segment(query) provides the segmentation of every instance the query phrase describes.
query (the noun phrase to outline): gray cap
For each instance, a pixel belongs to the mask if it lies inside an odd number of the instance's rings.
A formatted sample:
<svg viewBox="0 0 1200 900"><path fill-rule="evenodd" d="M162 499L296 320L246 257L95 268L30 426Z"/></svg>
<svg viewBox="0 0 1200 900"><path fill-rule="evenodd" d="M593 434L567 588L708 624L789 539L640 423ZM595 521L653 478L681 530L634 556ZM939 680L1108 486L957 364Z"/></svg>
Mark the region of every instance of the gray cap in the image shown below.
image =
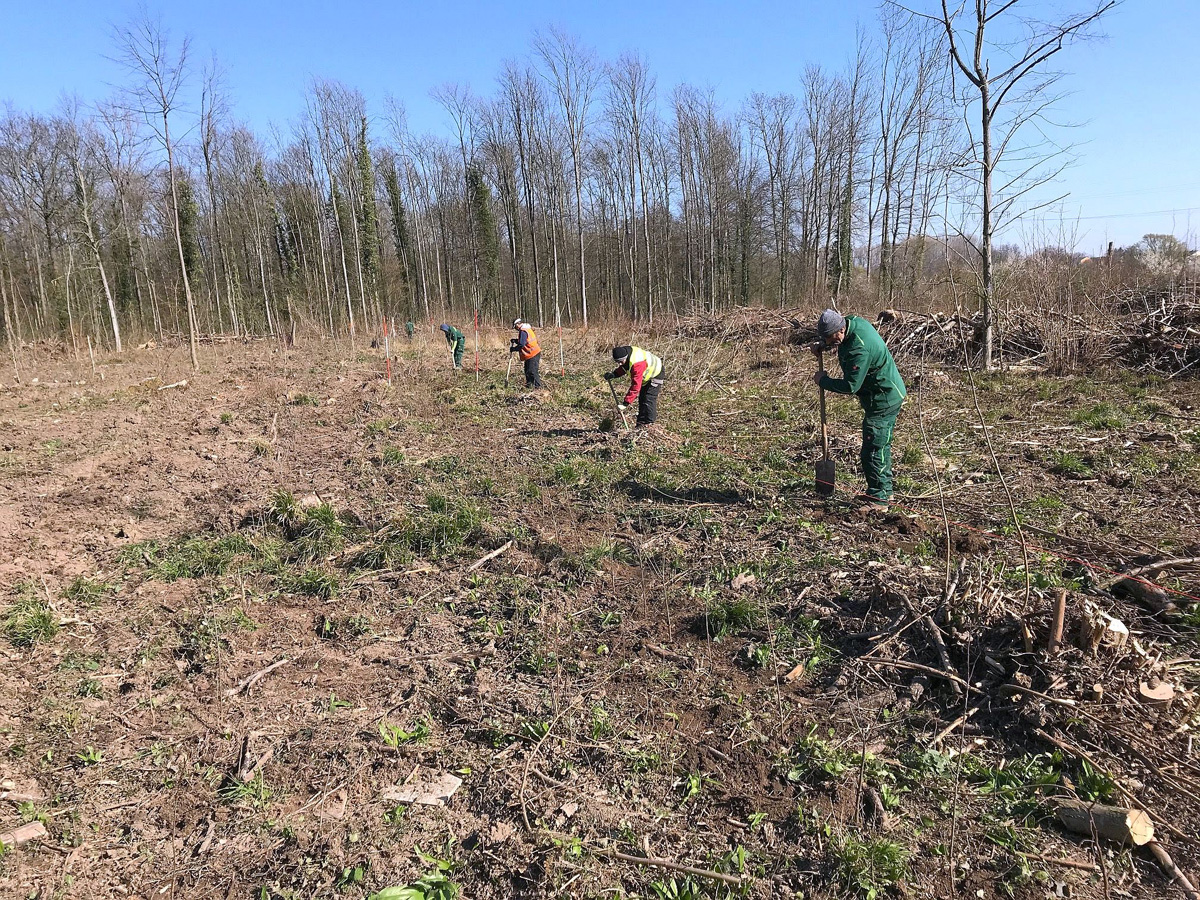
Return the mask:
<svg viewBox="0 0 1200 900"><path fill-rule="evenodd" d="M822 338L828 338L845 328L846 320L840 313L833 309L826 309L820 316L817 327L818 333Z"/></svg>

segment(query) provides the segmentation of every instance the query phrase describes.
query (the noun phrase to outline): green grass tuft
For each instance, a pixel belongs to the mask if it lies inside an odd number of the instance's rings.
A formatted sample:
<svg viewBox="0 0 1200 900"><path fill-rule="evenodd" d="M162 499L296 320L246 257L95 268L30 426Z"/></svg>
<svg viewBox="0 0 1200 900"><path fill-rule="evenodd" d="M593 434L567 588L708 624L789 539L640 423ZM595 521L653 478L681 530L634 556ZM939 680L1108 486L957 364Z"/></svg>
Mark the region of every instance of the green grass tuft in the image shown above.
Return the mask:
<svg viewBox="0 0 1200 900"><path fill-rule="evenodd" d="M32 648L41 643L51 640L56 634L59 626L57 617L50 607L48 600L40 596L35 585L29 581L20 583L16 587L16 597L5 613L4 631L14 646L21 648Z"/></svg>

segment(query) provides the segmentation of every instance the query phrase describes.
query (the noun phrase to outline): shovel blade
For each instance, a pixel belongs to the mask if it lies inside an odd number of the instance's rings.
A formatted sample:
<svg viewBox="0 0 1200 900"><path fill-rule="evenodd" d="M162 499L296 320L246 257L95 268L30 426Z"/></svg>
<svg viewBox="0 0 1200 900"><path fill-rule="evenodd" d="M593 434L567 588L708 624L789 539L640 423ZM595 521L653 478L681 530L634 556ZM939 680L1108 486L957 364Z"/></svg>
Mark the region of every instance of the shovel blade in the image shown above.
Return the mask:
<svg viewBox="0 0 1200 900"><path fill-rule="evenodd" d="M834 492L836 481L835 461L831 459L824 459L816 462L815 477L815 491L822 496L831 496Z"/></svg>

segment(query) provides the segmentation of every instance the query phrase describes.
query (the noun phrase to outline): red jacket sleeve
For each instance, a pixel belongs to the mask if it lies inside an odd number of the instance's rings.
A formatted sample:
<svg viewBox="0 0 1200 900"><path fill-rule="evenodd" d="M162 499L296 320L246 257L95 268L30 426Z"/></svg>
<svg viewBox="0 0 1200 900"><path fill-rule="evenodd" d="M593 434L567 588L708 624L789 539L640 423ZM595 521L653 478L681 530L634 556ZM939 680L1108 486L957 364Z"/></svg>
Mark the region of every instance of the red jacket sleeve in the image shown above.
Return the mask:
<svg viewBox="0 0 1200 900"><path fill-rule="evenodd" d="M624 403L628 405L632 404L640 392L642 385L645 373L648 367L648 363L644 361L631 366L631 381L630 388L624 399Z"/></svg>

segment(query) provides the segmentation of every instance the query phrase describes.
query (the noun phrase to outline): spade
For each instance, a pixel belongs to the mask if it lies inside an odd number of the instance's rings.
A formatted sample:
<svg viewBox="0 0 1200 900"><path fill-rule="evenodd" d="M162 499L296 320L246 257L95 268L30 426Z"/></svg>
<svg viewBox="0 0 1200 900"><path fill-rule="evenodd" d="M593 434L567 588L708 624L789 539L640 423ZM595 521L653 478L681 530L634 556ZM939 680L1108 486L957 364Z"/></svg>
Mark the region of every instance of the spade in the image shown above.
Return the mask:
<svg viewBox="0 0 1200 900"><path fill-rule="evenodd" d="M823 496L831 496L834 492L836 481L836 475L835 462L830 458L826 414L825 388L819 388L819 400L821 425L822 459L816 463L815 472L815 484L816 492ZM823 358L823 352L818 351L818 369L824 371Z"/></svg>

